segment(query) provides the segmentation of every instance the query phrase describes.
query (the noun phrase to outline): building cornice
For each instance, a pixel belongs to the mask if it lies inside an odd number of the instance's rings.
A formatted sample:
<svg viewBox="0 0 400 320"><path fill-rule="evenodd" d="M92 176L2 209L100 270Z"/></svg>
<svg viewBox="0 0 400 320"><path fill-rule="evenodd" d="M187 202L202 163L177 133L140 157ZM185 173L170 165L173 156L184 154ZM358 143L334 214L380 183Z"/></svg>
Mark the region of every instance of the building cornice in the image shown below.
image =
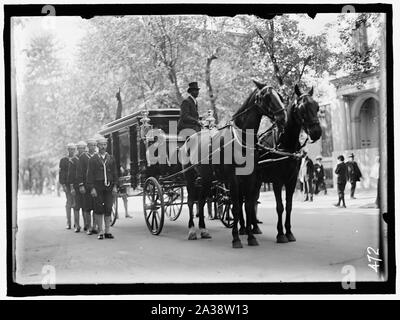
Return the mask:
<svg viewBox="0 0 400 320"><path fill-rule="evenodd" d="M336 88L337 89L339 89L346 86L356 86L362 84L361 82L366 82L369 80L373 80L378 79L379 75L378 71L374 72L368 73L362 73L351 75L349 75L329 80L329 82L333 84ZM359 80L360 83L355 83L354 80L355 78Z"/></svg>

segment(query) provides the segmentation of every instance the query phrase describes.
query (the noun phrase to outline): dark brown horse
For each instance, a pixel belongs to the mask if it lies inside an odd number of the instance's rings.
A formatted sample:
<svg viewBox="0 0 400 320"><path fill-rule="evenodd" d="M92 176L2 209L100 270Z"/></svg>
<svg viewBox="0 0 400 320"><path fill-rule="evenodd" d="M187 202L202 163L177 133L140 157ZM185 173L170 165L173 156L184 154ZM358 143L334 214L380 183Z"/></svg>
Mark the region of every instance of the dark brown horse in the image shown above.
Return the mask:
<svg viewBox="0 0 400 320"><path fill-rule="evenodd" d="M240 193L244 198L246 205L246 216L250 222L254 214L254 207L247 204L254 202L257 194L256 190L257 178L254 166L256 162L255 149L256 136L262 116L266 116L280 125L284 124L286 116L282 101L276 91L271 87L254 81L257 87L249 96L241 107L233 116L230 124L216 131L212 136L208 130L192 135L181 149L181 153L188 155L189 161L183 164L185 179L187 183L189 214L189 240L197 239L193 219L193 204L197 199L199 212L199 226L202 238L211 238L206 229L204 219L204 206L207 197L211 196L213 181L217 180L223 182L229 188L231 197L234 222L232 231L233 239L232 246L237 249L242 247L237 227L240 207L239 198ZM248 236L248 245L259 245L254 236L249 229ZM201 187L196 187L196 179L199 174L201 178ZM204 154L198 150L207 150ZM243 153L247 161L243 162ZM248 164L253 162L253 168ZM240 187L246 186L241 191Z"/></svg>
<svg viewBox="0 0 400 320"><path fill-rule="evenodd" d="M312 98L313 92L313 87L308 93L302 94L296 84L295 89L295 99L289 106L288 111L288 119L280 136L277 143L277 152L271 152L267 149L265 149L264 155L260 155L258 170L259 175L258 184L258 191L261 186L262 182L272 182L276 203L276 209L278 216L277 231L277 243L285 243L296 240L291 230L291 216L293 195L295 190L301 159L298 154L302 146L299 141L300 133L302 129L305 131L312 143L316 141L320 138L322 133L318 118L319 104ZM284 208L282 200L282 189L285 185L286 195L286 214L285 225L286 233L283 232L282 219ZM270 148L275 146L268 135L260 139L260 144Z"/></svg>

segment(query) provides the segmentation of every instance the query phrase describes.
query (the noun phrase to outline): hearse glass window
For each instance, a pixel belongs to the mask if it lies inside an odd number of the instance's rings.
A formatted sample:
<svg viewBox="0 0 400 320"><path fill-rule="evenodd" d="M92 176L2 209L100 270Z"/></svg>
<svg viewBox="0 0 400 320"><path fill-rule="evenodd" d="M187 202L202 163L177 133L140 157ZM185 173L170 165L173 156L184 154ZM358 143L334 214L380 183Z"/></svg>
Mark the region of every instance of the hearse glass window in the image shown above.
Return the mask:
<svg viewBox="0 0 400 320"><path fill-rule="evenodd" d="M119 139L120 163L120 174L121 176L125 176L130 175L130 152L129 135L128 131L120 132Z"/></svg>

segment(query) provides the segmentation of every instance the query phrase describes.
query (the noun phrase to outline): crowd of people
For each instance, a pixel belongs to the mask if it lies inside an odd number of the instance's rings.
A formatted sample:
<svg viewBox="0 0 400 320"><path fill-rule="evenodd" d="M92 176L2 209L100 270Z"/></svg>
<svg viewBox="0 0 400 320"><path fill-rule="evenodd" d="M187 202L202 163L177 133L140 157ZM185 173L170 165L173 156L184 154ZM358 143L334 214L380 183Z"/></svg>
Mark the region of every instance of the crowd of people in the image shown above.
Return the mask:
<svg viewBox="0 0 400 320"><path fill-rule="evenodd" d="M344 191L346 186L347 180L351 185L350 198L355 200L355 195L354 197L357 182L363 177L357 163L354 159L354 154L352 153L348 156L348 160L345 164L344 160L345 160L343 155L338 156L338 163L334 173L337 174L338 203L335 204L336 207L340 207L341 202L343 208L346 208L344 195Z"/></svg>
<svg viewBox="0 0 400 320"><path fill-rule="evenodd" d="M114 197L117 195L117 182L118 178L116 168L116 164L113 156L107 153L107 139L103 137L96 139L89 139L87 142L81 141L76 144L70 143L67 145L68 155L60 160L59 169L59 181L66 195L66 212L67 224L66 229L71 229L72 224L71 219L71 209L74 213L74 232L81 232L80 213L82 209L83 225L83 230L89 235L98 234L98 240L107 239L112 239L115 237L110 233L111 215Z"/></svg>
<svg viewBox="0 0 400 320"><path fill-rule="evenodd" d="M299 172L300 188L304 194L304 201L313 201L313 195L317 195L322 190L326 196L327 190L325 180L326 179L324 167L322 163L322 156L317 156L315 164L308 155L306 151L302 150L302 159L300 168Z"/></svg>
<svg viewBox="0 0 400 320"><path fill-rule="evenodd" d="M313 201L313 195L317 194L322 190L326 196L327 190L325 180L326 178L321 156L316 157L316 161L315 165L305 150L303 151L302 159L299 173L300 187L304 195L304 201ZM363 177L356 161L354 161L354 154L352 153L348 156L348 160L346 163L343 155L338 156L338 163L334 171L337 176L337 180L338 202L334 204L337 207L341 207L346 208L344 193L347 182L349 182L351 186L350 193L350 198L355 200L355 191L357 182Z"/></svg>

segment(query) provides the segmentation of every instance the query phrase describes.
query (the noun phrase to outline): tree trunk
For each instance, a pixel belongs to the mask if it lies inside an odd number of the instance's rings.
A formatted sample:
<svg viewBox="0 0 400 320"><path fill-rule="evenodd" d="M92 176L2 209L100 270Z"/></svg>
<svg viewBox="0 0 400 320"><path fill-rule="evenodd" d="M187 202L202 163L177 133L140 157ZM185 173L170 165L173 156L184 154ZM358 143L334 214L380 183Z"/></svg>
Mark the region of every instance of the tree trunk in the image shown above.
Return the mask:
<svg viewBox="0 0 400 320"><path fill-rule="evenodd" d="M28 189L31 194L32 192L32 184L33 186L32 179L32 168L29 160L28 163L28 169L27 167L28 173Z"/></svg>
<svg viewBox="0 0 400 320"><path fill-rule="evenodd" d="M207 58L205 74L206 84L209 98L210 98L211 107L217 124L218 122L218 115L216 107L216 102L217 98L214 93L213 90L211 82L211 65L212 61L218 58L215 54L212 54L211 56Z"/></svg>
<svg viewBox="0 0 400 320"><path fill-rule="evenodd" d="M38 180L37 193L38 195L42 195L43 193L44 180L43 171L43 165L39 160L38 167Z"/></svg>
<svg viewBox="0 0 400 320"><path fill-rule="evenodd" d="M122 108L123 110L122 100L120 94L120 87L119 90L116 94L116 96L118 103L117 107L115 120L120 119L122 116Z"/></svg>
<svg viewBox="0 0 400 320"><path fill-rule="evenodd" d="M274 21L271 19L269 22L269 41L270 45L269 48L269 52L270 58L273 64L274 69L274 73L279 85L279 86L283 86L283 81L278 63L275 54L274 38L275 36Z"/></svg>
<svg viewBox="0 0 400 320"><path fill-rule="evenodd" d="M268 22L266 22L266 27L268 31L267 38L268 36L268 40L265 39L265 38L258 29L254 29L263 42L271 61L273 66L274 71L274 75L278 82L279 86L283 86L284 83L283 78L280 71L279 65L276 58L275 53L274 39L275 33L274 26L274 22L275 21L271 20Z"/></svg>
<svg viewBox="0 0 400 320"><path fill-rule="evenodd" d="M183 97L180 91L178 84L176 72L174 67L172 66L170 66L169 69L169 74L171 81L174 85L174 87L178 104L179 105L182 103L183 99Z"/></svg>

